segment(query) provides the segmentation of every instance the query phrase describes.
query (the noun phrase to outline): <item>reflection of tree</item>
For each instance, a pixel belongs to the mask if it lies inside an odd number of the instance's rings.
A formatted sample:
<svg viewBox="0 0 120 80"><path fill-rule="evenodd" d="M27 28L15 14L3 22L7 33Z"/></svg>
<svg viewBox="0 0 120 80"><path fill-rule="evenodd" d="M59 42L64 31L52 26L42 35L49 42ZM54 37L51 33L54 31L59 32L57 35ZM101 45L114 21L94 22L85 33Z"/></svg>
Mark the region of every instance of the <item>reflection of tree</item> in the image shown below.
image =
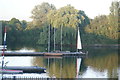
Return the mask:
<svg viewBox="0 0 120 80"><path fill-rule="evenodd" d="M32 61L32 63L35 67L36 66L44 67L44 58L42 57L34 57Z"/></svg>
<svg viewBox="0 0 120 80"><path fill-rule="evenodd" d="M49 76L52 77L54 76L58 78L61 76L61 70L60 72L61 68L60 65L63 65L61 63L62 59L58 59L52 58L54 59L49 59L49 63L48 61L49 65L47 64L48 67L46 68L48 68Z"/></svg>
<svg viewBox="0 0 120 80"><path fill-rule="evenodd" d="M118 52L118 48L113 47L115 48L111 47L105 47L103 46L99 47L95 46L97 47L85 47L82 49L86 49L84 50L89 52L88 56L91 58L98 57L102 56L100 57L107 56L111 53L116 53L117 50Z"/></svg>
<svg viewBox="0 0 120 80"><path fill-rule="evenodd" d="M62 74L64 74L63 76L63 78L75 78L76 77L76 59L75 58L65 58L63 59L63 64L65 65L63 66L63 73ZM65 73L65 74L64 73Z"/></svg>
<svg viewBox="0 0 120 80"><path fill-rule="evenodd" d="M108 77L112 78L117 77L117 73L118 63L118 55L116 54L109 54L111 55L99 57L95 58L97 57L91 58L89 58L85 60L85 64L88 66L92 66L93 67L97 70L101 71L108 70Z"/></svg>
<svg viewBox="0 0 120 80"><path fill-rule="evenodd" d="M50 63L49 68L49 73L50 77L56 76L54 77L59 78L75 78L76 76L75 77L76 73L76 64L75 66L76 62L75 64L76 60L75 58L67 58L57 59L53 58L55 59L50 59L49 65Z"/></svg>
<svg viewBox="0 0 120 80"><path fill-rule="evenodd" d="M46 58L40 57L37 57L33 58L32 64L37 66L44 67L45 66L47 70L48 73L49 71L49 75L50 77L63 78L75 78L76 76L76 58L74 57L70 57L56 58Z"/></svg>

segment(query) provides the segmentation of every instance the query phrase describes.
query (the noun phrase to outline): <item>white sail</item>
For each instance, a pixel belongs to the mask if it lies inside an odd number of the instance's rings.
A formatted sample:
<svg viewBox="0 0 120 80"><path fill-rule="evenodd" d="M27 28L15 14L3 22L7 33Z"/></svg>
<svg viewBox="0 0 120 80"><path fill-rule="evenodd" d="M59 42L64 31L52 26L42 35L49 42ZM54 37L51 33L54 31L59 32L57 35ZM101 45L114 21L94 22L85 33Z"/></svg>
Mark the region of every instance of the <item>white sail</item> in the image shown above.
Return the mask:
<svg viewBox="0 0 120 80"><path fill-rule="evenodd" d="M82 49L81 41L79 29L78 30L77 42L77 49Z"/></svg>
<svg viewBox="0 0 120 80"><path fill-rule="evenodd" d="M81 60L83 60L81 58L77 58L77 73L76 77L78 77L81 64Z"/></svg>

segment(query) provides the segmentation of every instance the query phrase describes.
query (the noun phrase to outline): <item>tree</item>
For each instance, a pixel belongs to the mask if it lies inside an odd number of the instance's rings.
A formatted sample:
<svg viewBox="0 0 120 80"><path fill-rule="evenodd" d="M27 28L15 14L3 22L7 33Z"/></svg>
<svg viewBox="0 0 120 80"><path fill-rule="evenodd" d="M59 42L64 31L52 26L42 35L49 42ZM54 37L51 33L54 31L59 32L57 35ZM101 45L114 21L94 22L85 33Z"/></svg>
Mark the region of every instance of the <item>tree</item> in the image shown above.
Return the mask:
<svg viewBox="0 0 120 80"><path fill-rule="evenodd" d="M18 19L14 18L13 18L9 21L9 24L13 25L12 24L20 23L20 21Z"/></svg>
<svg viewBox="0 0 120 80"><path fill-rule="evenodd" d="M110 9L111 12L110 13L108 16L104 15L98 16L91 21L90 25L89 25L84 29L88 32L91 33L95 33L96 34L105 36L111 39L116 39L117 41L118 37L118 9L119 3L115 1L116 2L112 2Z"/></svg>
<svg viewBox="0 0 120 80"><path fill-rule="evenodd" d="M33 19L33 24L39 26L43 26L41 25L46 24L47 20L47 19L46 15L50 12L48 11L55 10L56 9L54 5L44 2L40 5L35 6L33 10L32 9L32 14L31 18Z"/></svg>
<svg viewBox="0 0 120 80"><path fill-rule="evenodd" d="M77 16L80 16L76 13L78 13L78 10L74 9L75 8L69 5L66 6L61 8L57 10L51 11L48 15L48 19L50 23L53 27L62 27L60 26L64 25L64 27L72 27L76 28L81 21L80 18L79 20Z"/></svg>
<svg viewBox="0 0 120 80"><path fill-rule="evenodd" d="M113 1L115 2L112 2L110 9L109 19L109 23L111 30L114 35L114 36L111 37L114 39L118 39L118 27L119 21L118 23L119 18L118 20L119 16L119 7L120 5L118 1Z"/></svg>
<svg viewBox="0 0 120 80"><path fill-rule="evenodd" d="M54 29L56 34L52 36L56 38L56 42L53 42L57 44L62 44L66 45L67 44L71 44L75 45L76 43L76 29L77 31L78 27L82 27L82 28L86 25L89 24L89 20L87 16L85 15L84 11L78 10L71 6L72 5L68 5L66 6L61 8L57 10L53 10L49 12L47 16L48 20L48 23L51 24L51 25ZM84 29L80 29L82 30Z"/></svg>
<svg viewBox="0 0 120 80"><path fill-rule="evenodd" d="M27 28L27 21L23 20L22 22L21 20L21 24L23 29Z"/></svg>
<svg viewBox="0 0 120 80"><path fill-rule="evenodd" d="M18 19L14 18L12 18L9 22L9 27L10 25L12 29L13 28L16 30L23 30L23 28L20 21Z"/></svg>

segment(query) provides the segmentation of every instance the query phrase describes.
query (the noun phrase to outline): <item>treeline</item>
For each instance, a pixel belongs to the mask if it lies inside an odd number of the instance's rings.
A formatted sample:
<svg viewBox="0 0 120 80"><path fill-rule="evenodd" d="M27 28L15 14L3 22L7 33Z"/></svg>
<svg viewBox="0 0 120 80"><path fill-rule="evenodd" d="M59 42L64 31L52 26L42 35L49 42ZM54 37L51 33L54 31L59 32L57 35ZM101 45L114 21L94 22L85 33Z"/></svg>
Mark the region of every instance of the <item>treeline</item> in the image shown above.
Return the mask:
<svg viewBox="0 0 120 80"><path fill-rule="evenodd" d="M119 13L119 2L113 2L110 8L110 14L108 15L103 15L95 17L94 20L91 20L91 24L86 27L86 31L90 33L95 33L96 34L105 36L111 39L118 39L118 30L119 32L118 27L118 21L120 21L119 16L120 18Z"/></svg>
<svg viewBox="0 0 120 80"><path fill-rule="evenodd" d="M85 32L94 33L100 35L102 35L111 39L118 39L119 37L118 36L120 21L120 12L119 5L120 7L119 2L115 1L113 2L112 3L110 9L110 14L108 15L103 15L95 17L93 21L92 19L90 25L87 26L85 30L87 31Z"/></svg>
<svg viewBox="0 0 120 80"><path fill-rule="evenodd" d="M32 9L32 14L31 18L34 19L30 22L24 21L26 20L20 21L15 18L13 18L9 21L1 21L4 29L5 26L7 26L7 43L10 48L15 48L15 47L19 48L19 46L27 46L34 47L38 46L39 48L42 44L42 48L44 46L43 52L45 50L47 50L47 46L49 42L51 43L50 46L52 46L51 50L52 48L53 50L53 45L56 49L60 49L61 41L63 46L76 46L76 41L77 29L80 29L81 36L82 42L83 45L94 44L117 44L118 36L118 22L119 18L118 13L119 10L118 9L119 3L115 1L115 2L112 3L110 9L111 13L108 15L104 15L98 16L94 19L90 19L84 12L85 11L75 9L73 6L69 5L63 7L59 9L55 9L57 8L53 5L45 2L39 5L35 6L33 10ZM76 47L72 48L72 51L76 49L74 48ZM63 48L63 50L65 49L67 48Z"/></svg>
<svg viewBox="0 0 120 80"><path fill-rule="evenodd" d="M27 29L29 25L29 22L25 21L26 20L21 21L17 20L19 19L13 18L9 21L1 21L2 23L3 29L2 29L4 33L4 28L6 25L7 31L7 42L6 42L8 46L8 48L13 49L18 49L22 47L29 46L27 47L31 47L35 45L36 45L36 43L39 38L38 37L40 33L40 32L37 28L31 29ZM4 37L4 34L3 35Z"/></svg>

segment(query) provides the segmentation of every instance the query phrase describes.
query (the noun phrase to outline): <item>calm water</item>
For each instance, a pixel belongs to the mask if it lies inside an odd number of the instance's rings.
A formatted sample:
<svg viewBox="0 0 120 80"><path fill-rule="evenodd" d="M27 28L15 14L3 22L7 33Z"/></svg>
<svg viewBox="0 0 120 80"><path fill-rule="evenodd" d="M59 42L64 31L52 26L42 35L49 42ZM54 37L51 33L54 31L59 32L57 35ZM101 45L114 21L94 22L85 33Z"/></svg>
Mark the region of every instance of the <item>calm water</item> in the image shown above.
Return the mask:
<svg viewBox="0 0 120 80"><path fill-rule="evenodd" d="M120 75L118 72L118 54L117 49L101 49L97 48L99 49L87 49L89 53L88 56L80 57L49 57L31 56L23 56L5 57L5 61L9 61L10 62L6 65L9 66L36 66L45 67L47 69L47 73L37 74L26 74L8 75L3 75L6 76L10 76L8 77L17 76L30 76L44 78L54 77L55 78L87 78L118 78L118 75ZM77 63L77 59L80 58L81 60L81 65L78 65ZM80 67L79 72L77 72L77 67ZM2 58L1 56L0 59Z"/></svg>

